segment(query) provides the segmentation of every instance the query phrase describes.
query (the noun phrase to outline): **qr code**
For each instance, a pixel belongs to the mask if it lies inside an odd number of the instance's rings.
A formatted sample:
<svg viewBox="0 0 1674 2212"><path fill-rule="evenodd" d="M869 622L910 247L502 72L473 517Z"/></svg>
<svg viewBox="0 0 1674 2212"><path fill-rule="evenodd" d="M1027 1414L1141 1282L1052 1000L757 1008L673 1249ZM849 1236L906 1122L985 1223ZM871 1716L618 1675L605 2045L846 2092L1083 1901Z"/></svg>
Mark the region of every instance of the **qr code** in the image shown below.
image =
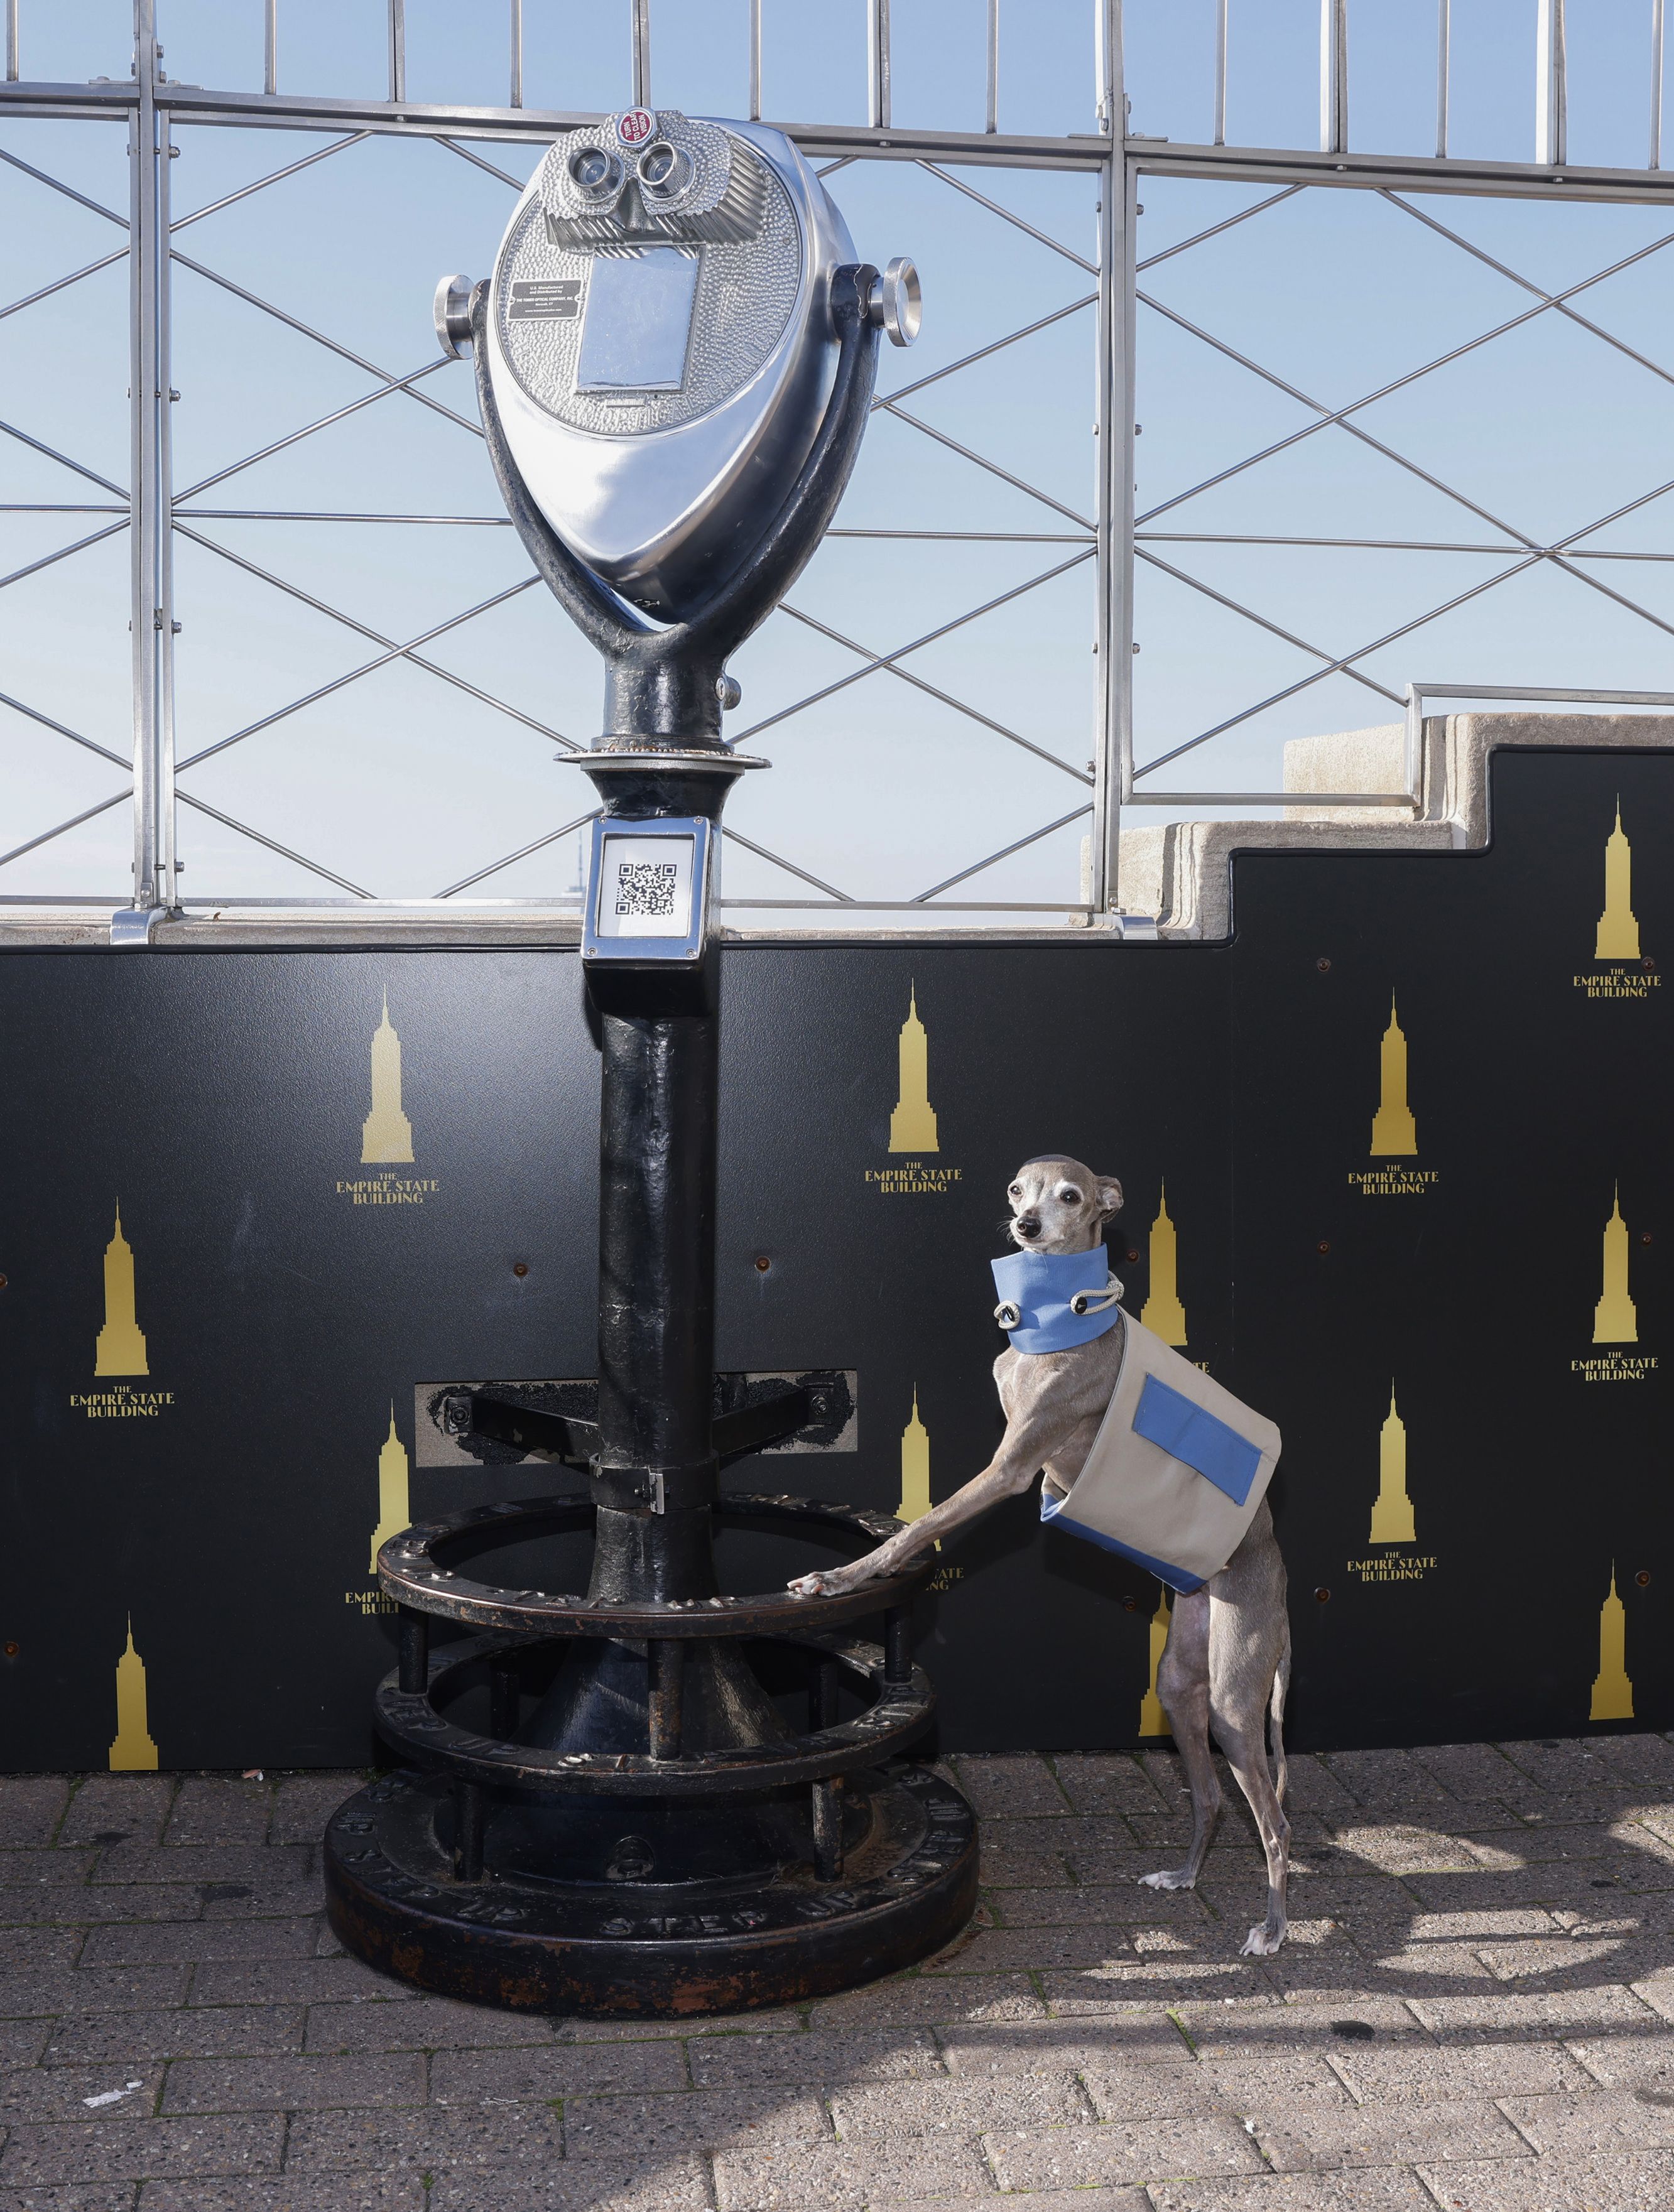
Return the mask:
<svg viewBox="0 0 1674 2212"><path fill-rule="evenodd" d="M675 915L677 867L673 862L624 862L619 864L617 873L616 915L620 917L631 915L671 920Z"/></svg>

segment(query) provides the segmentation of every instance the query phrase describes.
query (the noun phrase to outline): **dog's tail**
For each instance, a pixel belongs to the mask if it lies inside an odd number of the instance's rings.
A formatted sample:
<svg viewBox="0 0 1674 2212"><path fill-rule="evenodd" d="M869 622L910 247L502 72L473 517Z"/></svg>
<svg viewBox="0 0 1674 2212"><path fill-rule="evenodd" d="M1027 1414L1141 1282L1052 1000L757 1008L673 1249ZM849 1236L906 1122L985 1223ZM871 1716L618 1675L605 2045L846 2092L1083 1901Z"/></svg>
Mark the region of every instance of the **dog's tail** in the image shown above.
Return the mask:
<svg viewBox="0 0 1674 2212"><path fill-rule="evenodd" d="M1283 1718L1292 1668L1292 1649L1287 1620L1286 1620L1283 1643L1275 1674L1270 1697L1270 1738L1275 1791L1281 1806L1285 1797L1287 1782L1287 1765L1283 1738Z"/></svg>

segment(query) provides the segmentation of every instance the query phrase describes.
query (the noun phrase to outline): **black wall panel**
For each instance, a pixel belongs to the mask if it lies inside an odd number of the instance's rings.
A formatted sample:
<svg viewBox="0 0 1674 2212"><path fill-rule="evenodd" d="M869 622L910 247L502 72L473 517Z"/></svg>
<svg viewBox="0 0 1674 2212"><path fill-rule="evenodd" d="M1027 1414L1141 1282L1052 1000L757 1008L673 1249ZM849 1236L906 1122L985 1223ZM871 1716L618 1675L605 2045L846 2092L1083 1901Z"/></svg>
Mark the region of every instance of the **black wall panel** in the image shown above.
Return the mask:
<svg viewBox="0 0 1674 2212"><path fill-rule="evenodd" d="M840 1366L859 1374L858 1449L748 1462L728 1479L895 1507L915 1395L939 1497L982 1466L998 1437L990 1277L1010 1172L1023 1157L1061 1147L1122 1179L1129 1200L1111 1246L1137 1310L1165 1184L1189 1353L1280 1422L1287 1443L1275 1489L1299 1656L1290 1734L1304 1746L1538 1734L1674 1720L1666 1619L1671 1038L1658 955L1674 951L1674 763L1653 755L1541 754L1495 763L1494 844L1475 854L1251 854L1239 860L1232 945L741 945L727 950L719 1361L747 1370ZM416 1514L558 1486L539 1462L478 1466L423 1438L422 1383L584 1376L591 1368L597 1072L572 954L474 951L266 954L11 951L0 957L0 1402L7 1410L0 1607L0 1765L103 1765L117 1729L116 1670L131 1618L150 1733L165 1766L335 1764L368 1758L368 1698L393 1643L368 1572L392 1410ZM950 1548L920 1609L920 1651L944 1692L942 1741L970 1748L1135 1741L1157 1586L1068 1536L1042 1534L1031 1498ZM386 1001L399 1043L412 1164L362 1164L372 1044ZM107 1253L119 1200L148 1374L95 1376ZM1392 1163L1369 1151L1391 999L1399 1011L1418 1152ZM925 1024L936 1151L888 1149L909 1004ZM1641 958L1593 958L1618 793ZM1412 1541L1370 1541L1391 1389L1404 1431ZM1594 1344L1606 1224L1619 1196L1633 1339ZM786 1565L782 1550L743 1540L728 1554L740 1585ZM1628 1689L1610 1662L1613 1570Z"/></svg>

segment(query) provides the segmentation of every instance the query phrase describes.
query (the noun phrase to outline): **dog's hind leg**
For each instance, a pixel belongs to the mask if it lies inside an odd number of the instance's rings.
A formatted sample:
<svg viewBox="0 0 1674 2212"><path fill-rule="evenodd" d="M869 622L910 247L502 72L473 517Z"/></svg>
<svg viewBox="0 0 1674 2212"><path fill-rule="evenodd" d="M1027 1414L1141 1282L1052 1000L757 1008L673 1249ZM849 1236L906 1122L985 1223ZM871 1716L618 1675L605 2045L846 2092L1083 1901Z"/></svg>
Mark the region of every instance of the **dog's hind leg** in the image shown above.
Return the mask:
<svg viewBox="0 0 1674 2212"><path fill-rule="evenodd" d="M1211 1607L1211 1717L1214 1736L1251 1810L1265 1856L1268 1887L1265 1922L1251 1929L1241 1950L1245 1955L1269 1956L1281 1948L1287 1934L1287 1900L1290 1827L1281 1801L1285 1779L1282 1743L1282 1700L1288 1677L1289 1638L1284 1616L1252 1619L1253 1608L1217 1603ZM1279 1765L1277 1783L1269 1763L1268 1732L1270 1719Z"/></svg>
<svg viewBox="0 0 1674 2212"><path fill-rule="evenodd" d="M1282 1808L1287 1790L1287 1763L1283 1738L1283 1720L1292 1670L1292 1649L1287 1618L1284 1626L1284 1639L1269 1698L1270 1736L1275 1794Z"/></svg>
<svg viewBox="0 0 1674 2212"><path fill-rule="evenodd" d="M1287 1890L1290 1830L1269 1772L1264 1735L1265 1711L1261 1712L1252 1729L1231 1726L1217 1719L1215 1736L1253 1814L1267 1862L1268 1903L1265 1922L1252 1928L1241 1948L1242 1954L1264 1956L1278 1952L1287 1934Z"/></svg>
<svg viewBox="0 0 1674 2212"><path fill-rule="evenodd" d="M1265 1922L1251 1929L1242 1950L1247 1954L1266 1956L1280 1949L1287 1933L1286 1905L1290 1830L1281 1804L1283 1686L1288 1680L1289 1644L1284 1566L1274 1540L1269 1510L1264 1500L1231 1562L1207 1585L1210 1598L1208 1665L1211 1727L1254 1816L1266 1859L1268 1899ZM1280 1765L1278 1787L1269 1765L1267 1735L1270 1716Z"/></svg>
<svg viewBox="0 0 1674 2212"><path fill-rule="evenodd" d="M1214 1834L1223 1799L1209 1745L1208 1644L1209 1604L1207 1589L1174 1599L1167 1643L1158 1671L1158 1697L1168 1716L1173 1737L1187 1776L1191 1802L1192 1829L1187 1859L1183 1866L1141 1877L1143 1885L1162 1889L1194 1888Z"/></svg>

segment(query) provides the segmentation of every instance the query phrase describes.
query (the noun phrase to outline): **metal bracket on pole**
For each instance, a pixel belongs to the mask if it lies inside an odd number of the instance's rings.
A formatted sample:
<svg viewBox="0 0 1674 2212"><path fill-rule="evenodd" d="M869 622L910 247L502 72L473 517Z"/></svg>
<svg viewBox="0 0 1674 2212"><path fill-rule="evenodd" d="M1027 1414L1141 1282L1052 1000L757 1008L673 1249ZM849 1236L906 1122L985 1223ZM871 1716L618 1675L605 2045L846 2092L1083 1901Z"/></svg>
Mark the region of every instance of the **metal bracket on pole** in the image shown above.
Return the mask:
<svg viewBox="0 0 1674 2212"><path fill-rule="evenodd" d="M158 922L167 918L171 909L164 906L155 905L145 909L136 907L118 908L113 913L108 939L113 947L149 949L154 928Z"/></svg>

